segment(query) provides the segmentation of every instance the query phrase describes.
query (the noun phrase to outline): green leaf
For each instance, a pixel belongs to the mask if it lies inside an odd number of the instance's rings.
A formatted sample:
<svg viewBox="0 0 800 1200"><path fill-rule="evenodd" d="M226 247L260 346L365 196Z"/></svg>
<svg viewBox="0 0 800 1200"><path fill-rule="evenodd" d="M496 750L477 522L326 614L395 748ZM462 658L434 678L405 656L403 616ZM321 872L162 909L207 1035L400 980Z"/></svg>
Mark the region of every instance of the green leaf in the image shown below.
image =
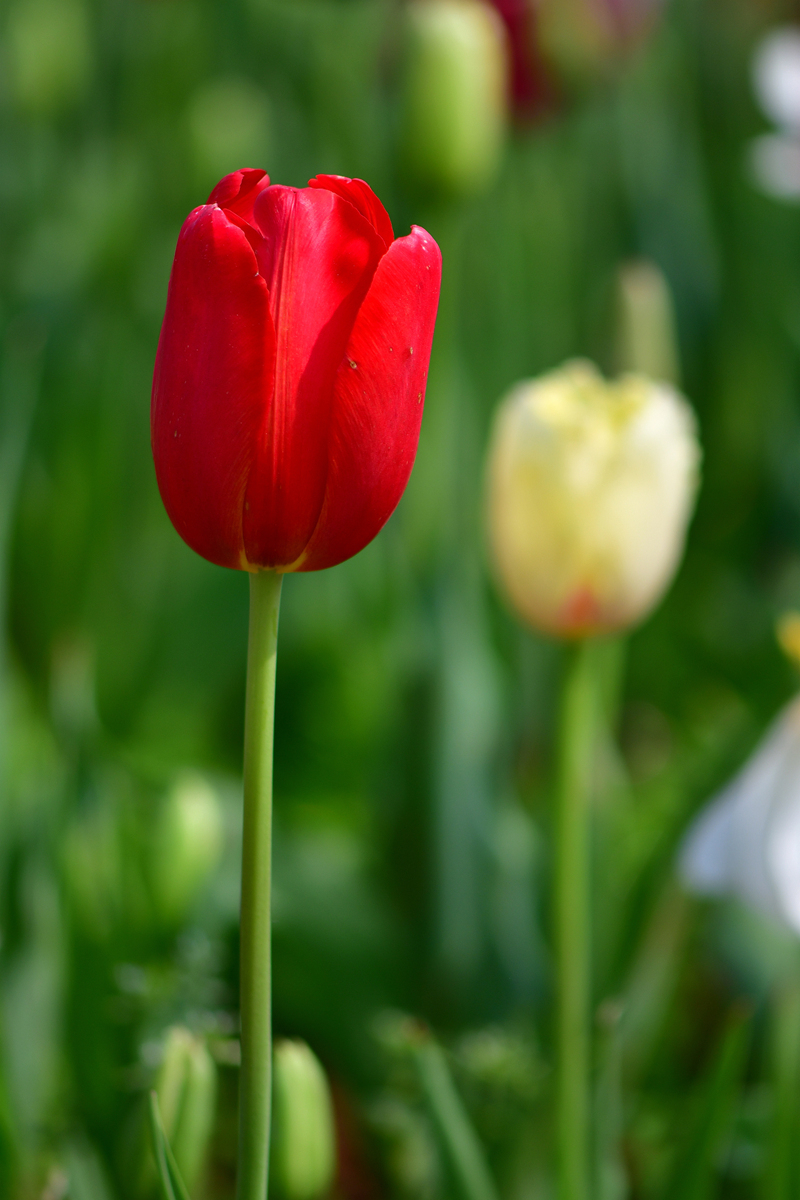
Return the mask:
<svg viewBox="0 0 800 1200"><path fill-rule="evenodd" d="M462 1200L497 1200L497 1192L480 1142L457 1090L442 1049L433 1038L425 1033L415 1048L414 1055L419 1078L435 1129Z"/></svg>
<svg viewBox="0 0 800 1200"><path fill-rule="evenodd" d="M746 1060L749 1041L751 1011L743 1005L736 1005L728 1020L709 1071L702 1087L695 1118L690 1124L687 1138L677 1156L676 1163L664 1195L664 1200L707 1200L715 1192L717 1160L731 1128Z"/></svg>
<svg viewBox="0 0 800 1200"><path fill-rule="evenodd" d="M159 1108L157 1093L153 1089L150 1093L149 1103L150 1121L155 1161L163 1200L191 1200L185 1186L164 1130Z"/></svg>

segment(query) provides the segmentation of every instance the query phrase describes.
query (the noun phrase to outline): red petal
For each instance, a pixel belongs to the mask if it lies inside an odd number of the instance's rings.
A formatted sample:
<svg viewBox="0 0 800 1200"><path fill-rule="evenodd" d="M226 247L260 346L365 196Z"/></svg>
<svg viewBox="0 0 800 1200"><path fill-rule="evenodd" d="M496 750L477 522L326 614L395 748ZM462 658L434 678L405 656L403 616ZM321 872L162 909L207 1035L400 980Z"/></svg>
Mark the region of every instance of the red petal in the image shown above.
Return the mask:
<svg viewBox="0 0 800 1200"><path fill-rule="evenodd" d="M435 240L423 230L414 226L409 236L395 240L377 268L371 288L361 308L337 376L330 440L330 461L324 507L306 551L295 570L313 570L332 566L354 555L372 540L393 512L407 484L416 454L441 277L441 255Z"/></svg>
<svg viewBox="0 0 800 1200"><path fill-rule="evenodd" d="M362 180L332 175L319 175L309 181L310 188L323 188L339 195L354 205L370 223L384 242L387 250L394 240L394 233L390 218L385 208L367 183Z"/></svg>
<svg viewBox="0 0 800 1200"><path fill-rule="evenodd" d="M159 487L167 512L180 535L199 554L217 564L237 568L246 567L241 525L246 486L274 377L275 342L265 282L258 274L255 254L244 233L218 207L209 205L195 210L185 221L179 237L156 361L151 410L152 445Z"/></svg>
<svg viewBox="0 0 800 1200"><path fill-rule="evenodd" d="M270 183L269 177L262 169L241 169L226 176L216 185L208 199L208 204L216 204L221 208L229 209L248 222L252 222L253 207L258 196Z"/></svg>
<svg viewBox="0 0 800 1200"><path fill-rule="evenodd" d="M265 240L257 252L260 271L269 289L271 310L276 336L276 365L274 397L264 419L246 495L243 537L249 562L265 566L285 566L298 559L316 525L324 498L328 457L328 435L335 377L357 314L383 251L383 244L358 210L330 191L273 186L260 193L253 217Z"/></svg>

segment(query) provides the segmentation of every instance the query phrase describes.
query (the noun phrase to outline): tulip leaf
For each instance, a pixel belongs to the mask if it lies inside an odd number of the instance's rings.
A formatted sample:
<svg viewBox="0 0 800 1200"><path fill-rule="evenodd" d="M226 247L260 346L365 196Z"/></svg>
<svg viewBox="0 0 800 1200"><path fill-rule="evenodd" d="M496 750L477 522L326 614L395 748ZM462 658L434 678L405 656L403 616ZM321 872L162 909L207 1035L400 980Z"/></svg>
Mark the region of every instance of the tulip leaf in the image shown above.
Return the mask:
<svg viewBox="0 0 800 1200"><path fill-rule="evenodd" d="M157 1093L151 1090L149 1101L149 1107L154 1156L163 1200L191 1200L184 1184L164 1129L160 1112Z"/></svg>
<svg viewBox="0 0 800 1200"><path fill-rule="evenodd" d="M743 1005L737 1005L731 1014L721 1037L712 1063L702 1087L694 1120L690 1123L685 1142L678 1152L674 1169L664 1194L664 1200L706 1200L714 1194L717 1159L730 1132L749 1046L750 1010Z"/></svg>
<svg viewBox="0 0 800 1200"><path fill-rule="evenodd" d="M423 1035L415 1048L415 1062L420 1082L435 1130L461 1200L497 1200L497 1193L481 1144L455 1085L442 1049L432 1036Z"/></svg>
<svg viewBox="0 0 800 1200"><path fill-rule="evenodd" d="M776 989L772 999L770 1060L772 1092L771 1116L764 1175L764 1193L766 1200L782 1200L797 1194L798 1173L798 1133L800 1129L797 1106L798 1083L800 1079L800 981L795 978L786 981Z"/></svg>

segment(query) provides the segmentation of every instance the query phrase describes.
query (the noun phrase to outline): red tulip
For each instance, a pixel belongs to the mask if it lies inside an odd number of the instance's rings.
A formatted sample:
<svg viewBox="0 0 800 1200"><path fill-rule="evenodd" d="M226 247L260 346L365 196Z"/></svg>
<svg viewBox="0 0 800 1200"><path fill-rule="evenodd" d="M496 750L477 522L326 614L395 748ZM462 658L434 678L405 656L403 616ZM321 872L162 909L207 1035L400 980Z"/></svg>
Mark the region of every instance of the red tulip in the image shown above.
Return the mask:
<svg viewBox="0 0 800 1200"><path fill-rule="evenodd" d="M420 227L395 240L389 216L366 182L335 176L317 176L306 189L273 185L261 170L240 170L222 179L205 204L189 214L179 236L155 367L151 416L152 444L159 487L167 512L180 535L200 555L219 565L240 569L311 570L332 566L354 555L375 537L397 505L410 475L417 447L441 275L441 256L435 241Z"/></svg>
<svg viewBox="0 0 800 1200"><path fill-rule="evenodd" d="M510 53L510 88L512 108L516 116L523 119L538 116L552 104L554 91L549 72L542 58L536 25L537 15L531 0L491 0L506 28Z"/></svg>

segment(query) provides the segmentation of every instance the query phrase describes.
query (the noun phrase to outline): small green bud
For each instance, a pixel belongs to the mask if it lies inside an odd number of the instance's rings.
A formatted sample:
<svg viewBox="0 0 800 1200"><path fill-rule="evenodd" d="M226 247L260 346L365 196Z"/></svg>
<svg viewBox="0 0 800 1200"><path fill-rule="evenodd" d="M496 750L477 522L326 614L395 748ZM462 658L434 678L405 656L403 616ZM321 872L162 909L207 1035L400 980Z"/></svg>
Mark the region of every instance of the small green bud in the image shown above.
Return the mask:
<svg viewBox="0 0 800 1200"><path fill-rule="evenodd" d="M155 1082L164 1129L187 1189L191 1193L201 1173L213 1127L216 1101L216 1066L203 1040L195 1037L183 1026L172 1026L167 1033L162 1064Z"/></svg>
<svg viewBox="0 0 800 1200"><path fill-rule="evenodd" d="M411 0L407 7L407 33L401 108L400 152L403 167L411 184L440 197L458 198L477 192L490 183L499 165L505 130L508 63L504 31L496 11L481 0Z"/></svg>
<svg viewBox="0 0 800 1200"><path fill-rule="evenodd" d="M298 1039L277 1042L274 1051L274 1084L273 1175L276 1186L285 1200L314 1200L328 1191L333 1180L335 1165L335 1137L332 1105L327 1080L320 1063L307 1045Z"/></svg>
<svg viewBox="0 0 800 1200"><path fill-rule="evenodd" d="M32 116L52 116L68 106L85 90L91 70L91 52L89 26L85 6L80 0L18 0L9 12L6 36L12 94L19 108Z"/></svg>
<svg viewBox="0 0 800 1200"><path fill-rule="evenodd" d="M660 0L627 0L622 5L616 0L536 0L536 20L539 43L544 53L566 82L580 89L614 72L654 28L663 5Z"/></svg>
<svg viewBox="0 0 800 1200"><path fill-rule="evenodd" d="M110 937L116 923L121 920L125 909L124 873L118 825L115 812L109 805L98 805L93 811L72 817L61 843L61 860L65 885L73 917L83 932L93 940L101 942Z"/></svg>
<svg viewBox="0 0 800 1200"><path fill-rule="evenodd" d="M218 863L223 846L223 828L219 800L213 788L200 775L188 774L179 779L167 795L156 822L151 867L153 895L157 910L167 923L179 923L185 916L199 889Z"/></svg>
<svg viewBox="0 0 800 1200"><path fill-rule="evenodd" d="M617 368L619 372L646 375L652 379L678 385L681 380L673 304L669 286L662 272L652 261L638 260L623 264L619 269L617 281Z"/></svg>

